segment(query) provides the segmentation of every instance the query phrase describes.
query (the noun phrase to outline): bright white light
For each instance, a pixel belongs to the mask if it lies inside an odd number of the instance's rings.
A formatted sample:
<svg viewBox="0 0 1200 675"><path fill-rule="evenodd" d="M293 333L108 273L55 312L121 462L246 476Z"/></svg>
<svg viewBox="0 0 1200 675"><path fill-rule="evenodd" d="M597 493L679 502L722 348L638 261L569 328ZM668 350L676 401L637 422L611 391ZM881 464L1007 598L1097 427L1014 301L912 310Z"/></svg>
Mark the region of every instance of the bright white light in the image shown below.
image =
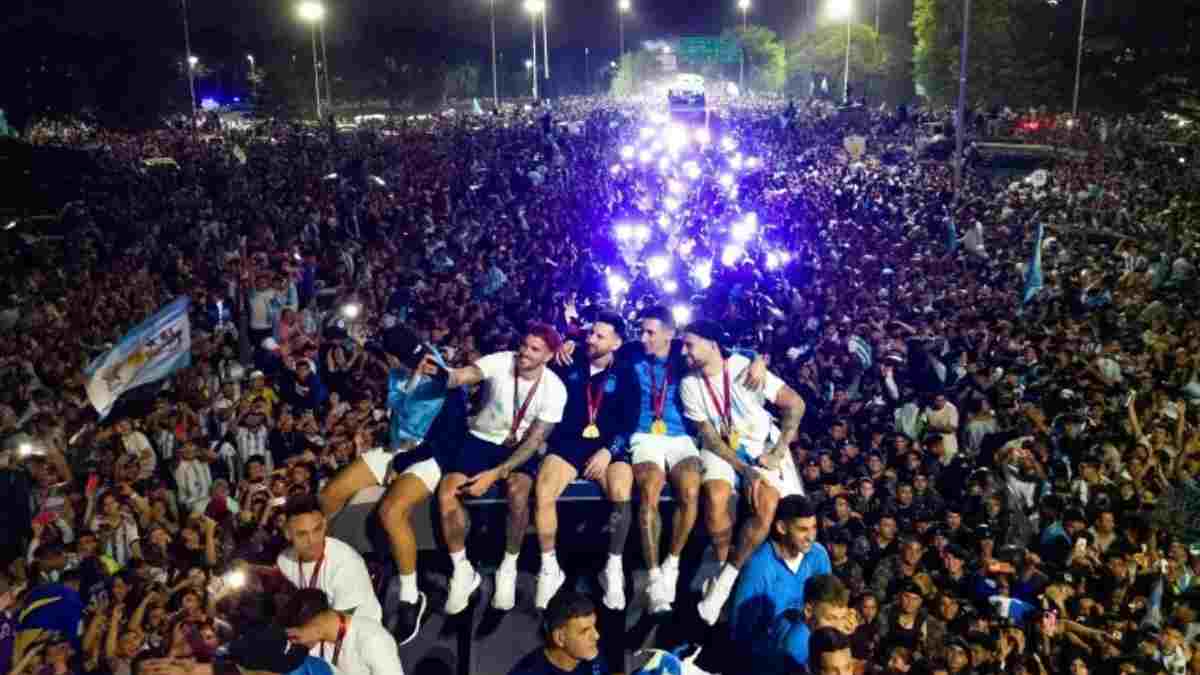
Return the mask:
<svg viewBox="0 0 1200 675"><path fill-rule="evenodd" d="M697 264L693 269L692 276L701 290L706 289L711 285L712 279L712 265L711 261L705 260Z"/></svg>
<svg viewBox="0 0 1200 675"><path fill-rule="evenodd" d="M639 135L642 140L647 140L655 136L656 132L654 128L648 127L642 127L639 132Z"/></svg>
<svg viewBox="0 0 1200 675"><path fill-rule="evenodd" d="M774 252L768 252L765 259L767 270L773 270L779 267L780 263L780 258L778 254Z"/></svg>
<svg viewBox="0 0 1200 675"><path fill-rule="evenodd" d="M657 111L650 113L650 120L653 124L658 125L662 125L668 122L668 117L663 113Z"/></svg>
<svg viewBox="0 0 1200 675"><path fill-rule="evenodd" d="M631 10L631 4L630 0L618 0L618 8L620 12L627 12Z"/></svg>
<svg viewBox="0 0 1200 675"><path fill-rule="evenodd" d="M198 64L199 58L193 55L189 55L187 59L190 67L194 68Z"/></svg>
<svg viewBox="0 0 1200 675"><path fill-rule="evenodd" d="M744 12L750 9L750 0L738 0L737 7L738 5L738 9Z"/></svg>
<svg viewBox="0 0 1200 675"><path fill-rule="evenodd" d="M685 176L691 180L695 180L699 178L701 174L701 170L698 164L694 161L688 161L683 166Z"/></svg>
<svg viewBox="0 0 1200 675"><path fill-rule="evenodd" d="M694 239L688 238L680 245L679 250L680 255L685 259L691 256L695 243Z"/></svg>
<svg viewBox="0 0 1200 675"><path fill-rule="evenodd" d="M780 251L779 254L780 259L783 264L787 264L790 262L791 258L790 254L785 251Z"/></svg>
<svg viewBox="0 0 1200 675"><path fill-rule="evenodd" d="M672 312L673 317L676 324L682 326L691 322L691 309L685 305L677 305L673 307Z"/></svg>
<svg viewBox="0 0 1200 675"><path fill-rule="evenodd" d="M645 225L638 225L633 228L633 234L636 239L643 242L648 241L651 235L651 231L649 227Z"/></svg>
<svg viewBox="0 0 1200 675"><path fill-rule="evenodd" d="M678 283L674 280L665 280L662 285L664 291L668 294L675 294L678 290Z"/></svg>
<svg viewBox="0 0 1200 675"><path fill-rule="evenodd" d="M651 151L655 153L661 152L665 147L661 140L656 139L650 146Z"/></svg>
<svg viewBox="0 0 1200 675"><path fill-rule="evenodd" d="M645 164L649 163L652 159L652 156L650 152L646 150L642 150L639 154L638 159L640 163Z"/></svg>
<svg viewBox="0 0 1200 675"><path fill-rule="evenodd" d="M740 90L736 83L730 82L726 84L726 92L728 96L732 98L736 98L740 96Z"/></svg>
<svg viewBox="0 0 1200 675"><path fill-rule="evenodd" d="M625 145L621 150L621 155L622 159L627 160L631 160L635 156L636 152L635 148L631 145Z"/></svg>
<svg viewBox="0 0 1200 675"><path fill-rule="evenodd" d="M15 228L17 224L18 220L12 220L3 228L6 230L10 230Z"/></svg>
<svg viewBox="0 0 1200 675"><path fill-rule="evenodd" d="M730 160L730 166L735 170L740 170L743 165L743 159L740 153L733 156Z"/></svg>
<svg viewBox="0 0 1200 675"><path fill-rule="evenodd" d="M532 59L526 59L524 62L525 68L526 70L530 70L532 69L534 64L533 63Z"/></svg>
<svg viewBox="0 0 1200 675"><path fill-rule="evenodd" d="M696 141L703 146L704 145L708 145L711 141L711 136L707 128L698 128L695 134Z"/></svg>
<svg viewBox="0 0 1200 675"><path fill-rule="evenodd" d="M310 0L298 4L298 12L301 19L308 22L318 22L324 19L325 13L325 8L321 3Z"/></svg>
<svg viewBox="0 0 1200 675"><path fill-rule="evenodd" d="M240 570L234 570L226 574L225 581L228 586L233 589L240 589L244 587L247 581L247 576L245 572L239 569Z"/></svg>
<svg viewBox="0 0 1200 675"><path fill-rule="evenodd" d="M832 0L829 4L829 16L833 19L840 20L849 18L852 12L852 4L853 0Z"/></svg>
<svg viewBox="0 0 1200 675"><path fill-rule="evenodd" d="M618 225L615 229L615 234L618 240L624 241L630 239L633 235L633 228L629 225Z"/></svg>
<svg viewBox="0 0 1200 675"><path fill-rule="evenodd" d="M335 172L336 173L332 173L325 176L324 177L325 180L333 180L338 178L338 174Z"/></svg>
<svg viewBox="0 0 1200 675"><path fill-rule="evenodd" d="M344 317L348 319L354 319L358 317L361 312L361 306L357 303L352 302L344 305L341 310Z"/></svg>
<svg viewBox="0 0 1200 675"><path fill-rule="evenodd" d="M626 292L629 288L628 284L623 277L615 274L611 274L606 277L611 296L618 296Z"/></svg>
<svg viewBox="0 0 1200 675"><path fill-rule="evenodd" d="M685 190L683 183L677 180L672 179L668 181L668 190L673 194L680 194Z"/></svg>
<svg viewBox="0 0 1200 675"><path fill-rule="evenodd" d="M726 266L734 266L741 260L745 253L741 247L735 244L729 244L724 249L722 253L722 263Z"/></svg>
<svg viewBox="0 0 1200 675"><path fill-rule="evenodd" d="M734 138L729 136L726 136L721 139L721 145L722 149L728 152L731 152L735 150L737 146L737 142Z"/></svg>
<svg viewBox="0 0 1200 675"><path fill-rule="evenodd" d="M674 212L678 210L680 205L679 201L675 198L669 196L664 199L664 208L669 212Z"/></svg>
<svg viewBox="0 0 1200 675"><path fill-rule="evenodd" d="M544 0L525 0L524 7L525 11L531 14L538 14L545 10L545 4Z"/></svg>
<svg viewBox="0 0 1200 675"><path fill-rule="evenodd" d="M31 444L27 442L21 442L18 447L18 454L25 456L29 456L33 453L33 449Z"/></svg>
<svg viewBox="0 0 1200 675"><path fill-rule="evenodd" d="M668 127L666 131L666 141L669 148L676 150L685 147L688 142L688 136L687 131L684 127L674 124Z"/></svg>
<svg viewBox="0 0 1200 675"><path fill-rule="evenodd" d="M647 260L647 273L650 278L657 278L666 274L669 270L671 265L668 257L660 255L652 257Z"/></svg>
<svg viewBox="0 0 1200 675"><path fill-rule="evenodd" d="M760 162L759 158L755 157L750 157L745 160L745 168L751 170L756 168L759 166Z"/></svg>
<svg viewBox="0 0 1200 675"><path fill-rule="evenodd" d="M721 186L728 188L732 186L734 181L733 176L727 173L721 175L718 180Z"/></svg>
<svg viewBox="0 0 1200 675"><path fill-rule="evenodd" d="M610 167L610 173L615 176L620 172L621 168L620 164L615 164Z"/></svg>
<svg viewBox="0 0 1200 675"><path fill-rule="evenodd" d="M757 230L757 219L751 214L740 222L733 225L730 230L731 236L740 241L744 241L753 237Z"/></svg>
<svg viewBox="0 0 1200 675"><path fill-rule="evenodd" d="M665 155L659 158L657 165L660 172L665 172L670 166L670 158Z"/></svg>
<svg viewBox="0 0 1200 675"><path fill-rule="evenodd" d="M661 214L657 219L657 223L662 229L666 230L670 224L670 220L665 214Z"/></svg>

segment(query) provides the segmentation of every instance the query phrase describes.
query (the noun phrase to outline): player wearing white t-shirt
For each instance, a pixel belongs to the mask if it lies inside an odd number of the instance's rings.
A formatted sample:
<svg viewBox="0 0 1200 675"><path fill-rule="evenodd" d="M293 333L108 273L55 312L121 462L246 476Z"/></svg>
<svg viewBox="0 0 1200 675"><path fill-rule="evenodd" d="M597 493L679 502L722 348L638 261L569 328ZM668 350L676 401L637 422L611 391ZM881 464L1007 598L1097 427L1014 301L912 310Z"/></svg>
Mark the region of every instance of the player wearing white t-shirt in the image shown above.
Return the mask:
<svg viewBox="0 0 1200 675"><path fill-rule="evenodd" d="M316 497L309 495L291 497L286 507L285 533L291 545L278 556L276 566L285 578L298 588L318 588L328 594L332 606L339 611L352 612L378 621L382 621L382 608L375 594L365 562L359 553L349 545L335 538L326 536L326 521Z"/></svg>
<svg viewBox="0 0 1200 675"><path fill-rule="evenodd" d="M705 469L703 488L707 501L706 521L718 561L724 564L718 577L707 584L698 612L707 623L714 625L735 583L740 567L767 538L779 499L803 491L789 450L805 410L804 401L775 375L768 373L760 390L747 388L741 375L752 363L740 354L726 358L722 350L723 330L713 321L696 321L684 331L683 352L691 371L679 385L685 415L697 425L703 448L701 459ZM752 510L743 527L734 556L730 558L734 530L729 503L740 484ZM779 430L764 404L770 400L784 413Z"/></svg>
<svg viewBox="0 0 1200 675"><path fill-rule="evenodd" d="M323 659L334 666L342 675L403 675L404 671L398 655L398 646L390 633L379 621L363 616L338 611L332 608L327 595L318 589L301 589L290 597L282 614L290 641L308 648L311 656Z"/></svg>
<svg viewBox="0 0 1200 675"><path fill-rule="evenodd" d="M463 610L482 580L467 558L465 549L468 521L462 498L483 496L497 481L505 482L508 507L506 554L496 574L496 587L491 606L505 612L515 605L517 559L530 519L529 501L535 470L533 459L561 419L568 395L562 380L546 367L562 343L553 327L536 323L527 330L518 351L493 353L465 368L449 370L449 388L483 384L483 409L471 422L467 438L455 457L444 457L444 478L437 489L443 532L454 567L445 612L453 616Z"/></svg>

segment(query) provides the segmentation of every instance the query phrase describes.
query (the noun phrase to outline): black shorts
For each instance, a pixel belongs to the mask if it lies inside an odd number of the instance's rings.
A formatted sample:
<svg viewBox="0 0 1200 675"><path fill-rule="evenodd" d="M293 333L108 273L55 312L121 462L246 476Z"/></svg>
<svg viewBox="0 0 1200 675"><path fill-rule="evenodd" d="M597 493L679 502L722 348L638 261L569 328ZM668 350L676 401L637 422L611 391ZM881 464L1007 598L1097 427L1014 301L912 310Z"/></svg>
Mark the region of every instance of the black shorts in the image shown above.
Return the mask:
<svg viewBox="0 0 1200 675"><path fill-rule="evenodd" d="M457 451L444 452L445 457L439 459L444 474L459 473L470 476L495 468L507 460L513 454L513 449L483 440L469 432ZM513 470L515 472L532 476L536 475L537 461L536 457Z"/></svg>

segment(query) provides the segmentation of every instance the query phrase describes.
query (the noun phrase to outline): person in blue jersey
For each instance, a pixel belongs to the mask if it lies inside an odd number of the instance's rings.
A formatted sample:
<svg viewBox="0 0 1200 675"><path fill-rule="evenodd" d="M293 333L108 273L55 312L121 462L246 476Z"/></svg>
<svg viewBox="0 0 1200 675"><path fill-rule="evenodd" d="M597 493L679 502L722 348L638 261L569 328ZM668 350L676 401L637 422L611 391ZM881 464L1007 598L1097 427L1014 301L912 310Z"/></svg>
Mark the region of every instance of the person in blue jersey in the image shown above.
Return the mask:
<svg viewBox="0 0 1200 675"><path fill-rule="evenodd" d="M762 668L762 672L784 672L785 652L781 647L779 637L787 632L780 620L793 615L793 622L802 622L805 605L805 584L813 576L831 574L831 566L828 554L823 546L816 542L817 520L815 512L806 498L798 494L780 499L770 529L770 537L743 564L729 605L729 622L731 641L736 658L751 659Z"/></svg>
<svg viewBox="0 0 1200 675"><path fill-rule="evenodd" d="M542 626L544 646L527 655L510 671L508 675L606 675L610 672L599 648L600 635L597 628L597 616L595 606L587 596L574 591L564 591L557 594L549 603L544 613Z"/></svg>
<svg viewBox="0 0 1200 675"><path fill-rule="evenodd" d="M594 321L586 340L588 358L555 370L567 387L567 400L562 420L549 439L549 450L538 468L535 486L535 523L542 556L535 597L536 608L543 609L567 579L556 557L557 501L569 484L579 478L598 482L611 504L610 532L607 562L599 580L605 591L603 602L610 609L617 611L625 609L624 575L622 559L632 521L633 473L628 454L629 440L636 425L639 400L638 382L631 367L615 363L615 354L624 342L625 320L615 313L601 313Z"/></svg>

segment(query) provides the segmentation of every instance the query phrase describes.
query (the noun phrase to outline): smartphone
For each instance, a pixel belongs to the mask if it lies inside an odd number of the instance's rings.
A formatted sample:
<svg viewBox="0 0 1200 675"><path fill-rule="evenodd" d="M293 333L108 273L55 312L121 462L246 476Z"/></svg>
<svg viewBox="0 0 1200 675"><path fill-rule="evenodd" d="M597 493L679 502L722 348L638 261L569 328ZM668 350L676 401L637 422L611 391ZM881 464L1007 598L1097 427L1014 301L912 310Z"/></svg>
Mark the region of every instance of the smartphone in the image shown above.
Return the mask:
<svg viewBox="0 0 1200 675"><path fill-rule="evenodd" d="M273 507L277 507L284 506L287 502L287 497L278 497L273 499L268 504Z"/></svg>

